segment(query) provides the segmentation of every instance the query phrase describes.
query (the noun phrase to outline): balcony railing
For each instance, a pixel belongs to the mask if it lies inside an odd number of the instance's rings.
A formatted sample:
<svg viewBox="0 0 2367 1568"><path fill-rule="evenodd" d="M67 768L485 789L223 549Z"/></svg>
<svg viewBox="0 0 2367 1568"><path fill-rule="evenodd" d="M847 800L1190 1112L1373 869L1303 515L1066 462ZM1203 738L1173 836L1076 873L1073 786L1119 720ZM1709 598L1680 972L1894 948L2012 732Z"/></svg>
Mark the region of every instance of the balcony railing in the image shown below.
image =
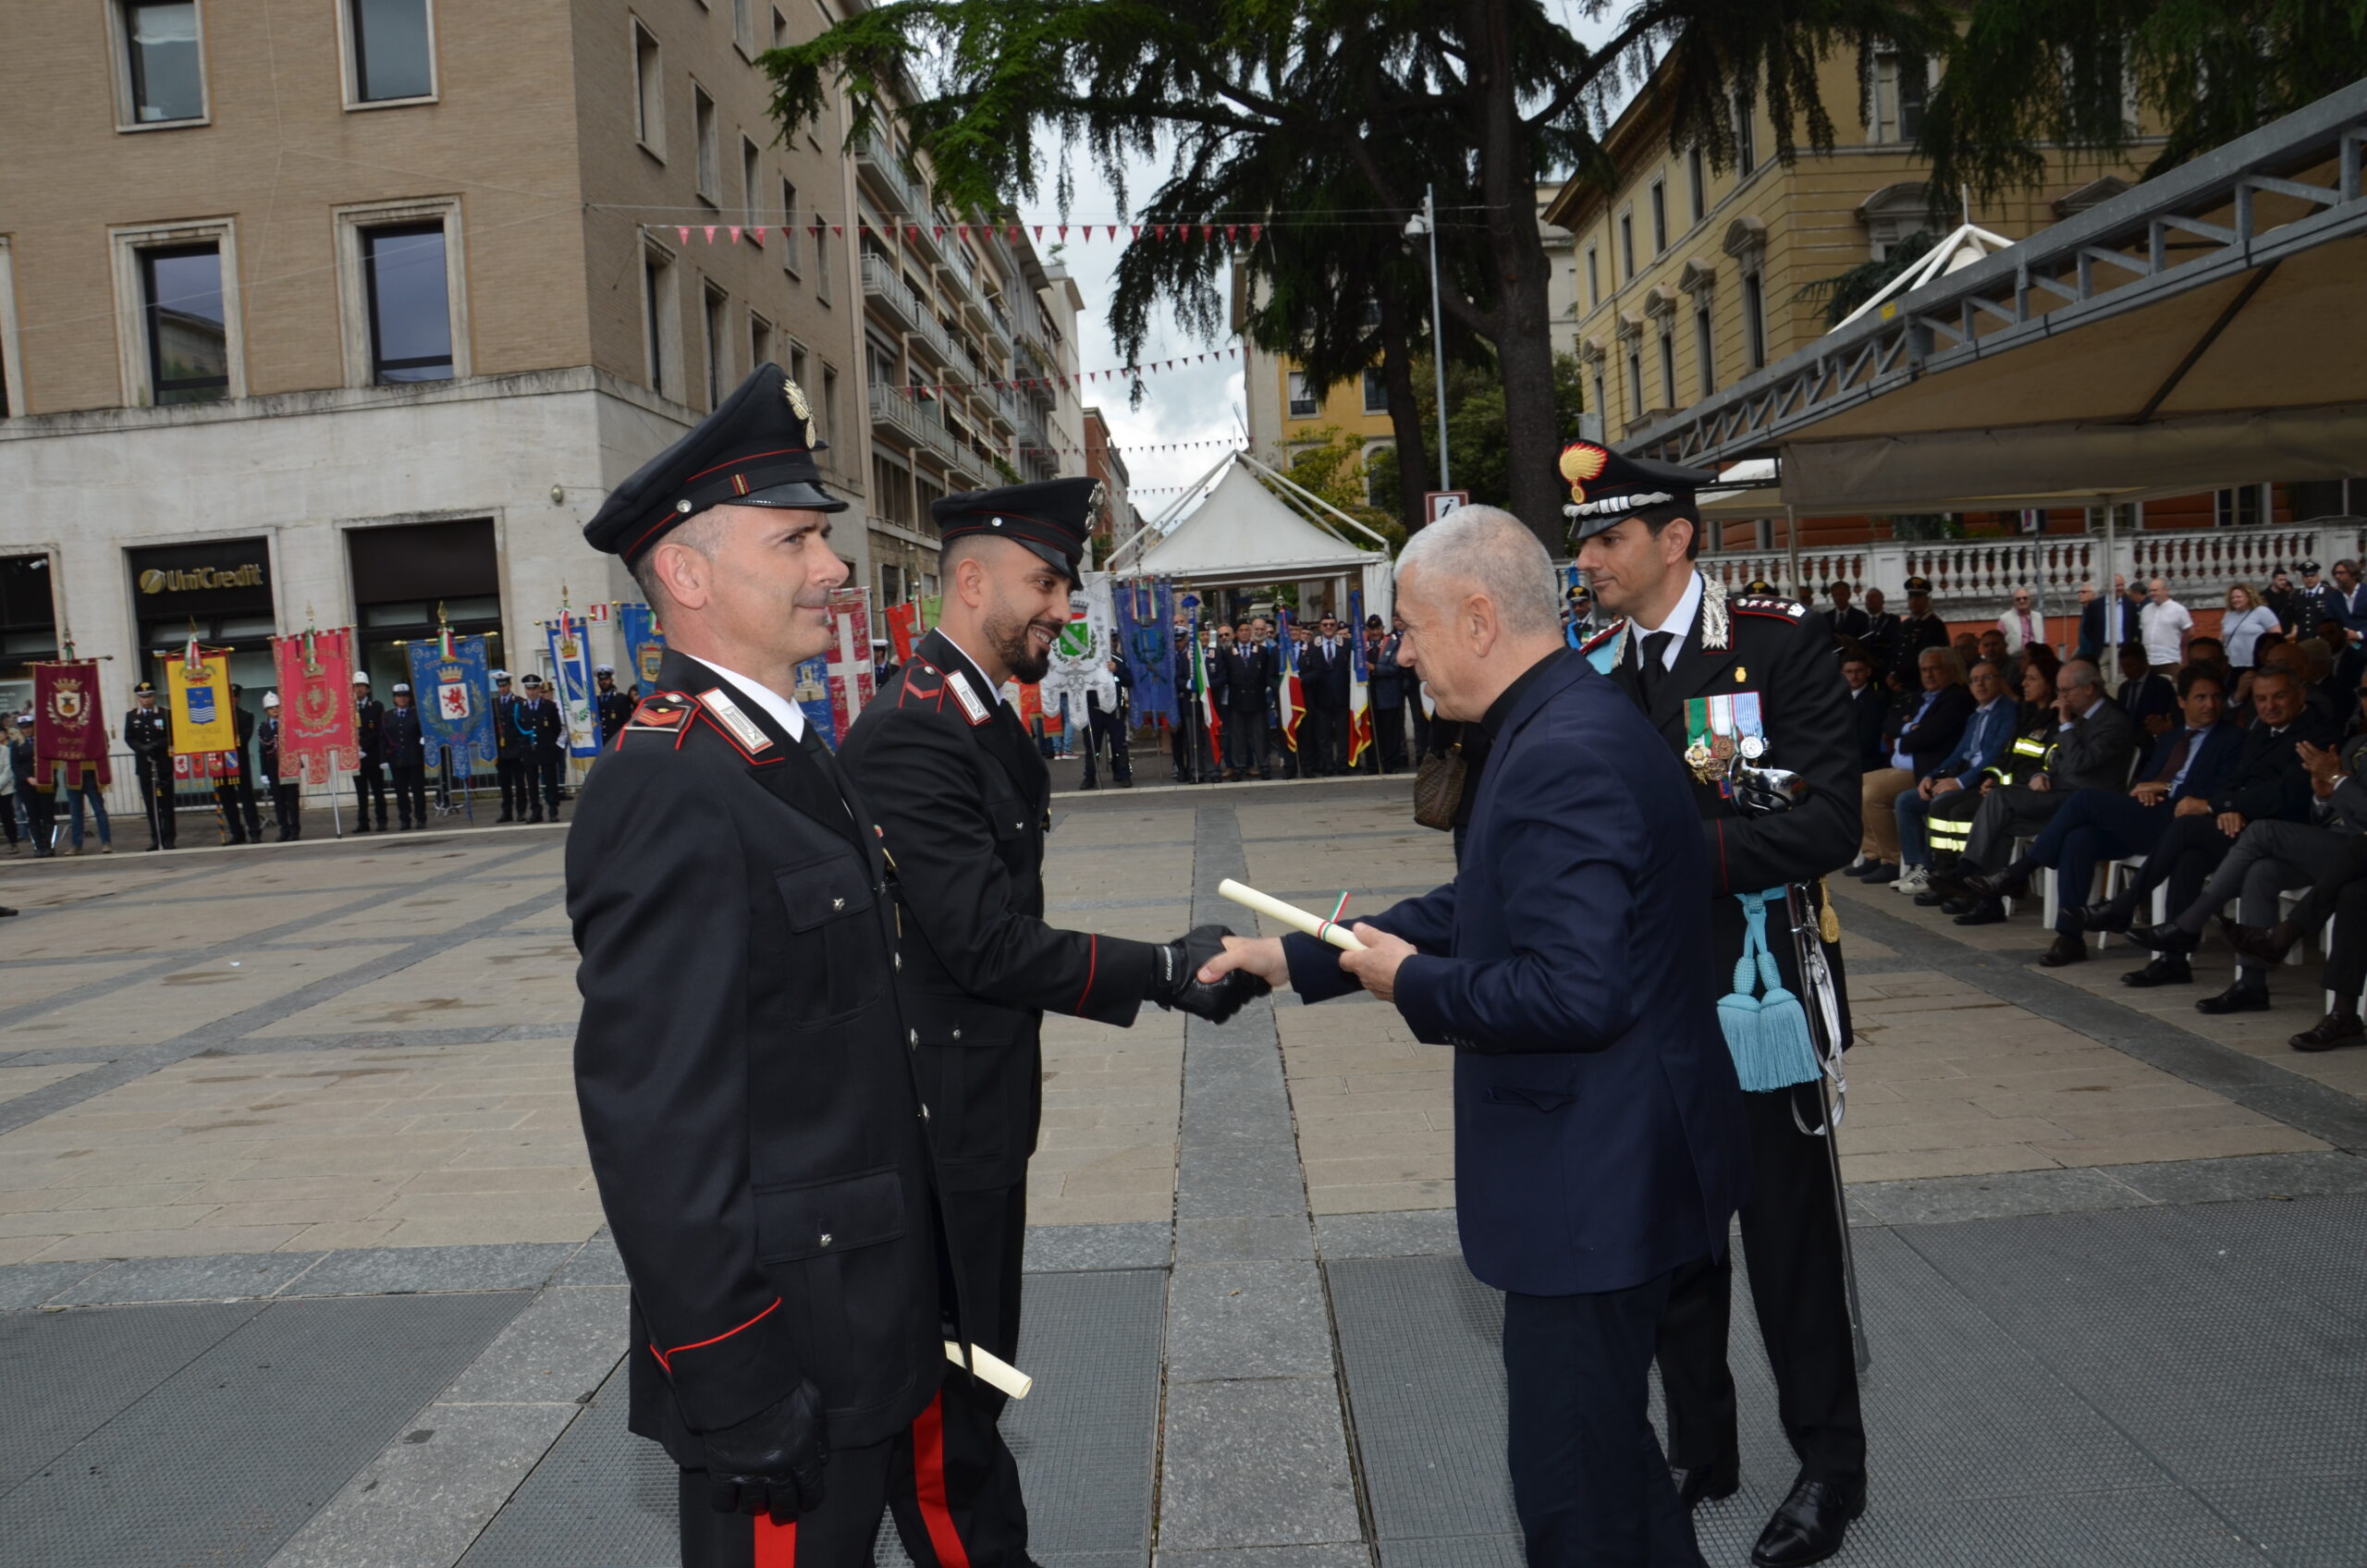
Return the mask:
<svg viewBox="0 0 2367 1568"><path fill-rule="evenodd" d="M2016 587L2029 587L2050 616L2075 613L2081 583L2103 588L2104 542L2101 533L1940 541L1887 541L1800 551L1800 584L1792 584L1789 554L1782 548L1704 554L1699 562L1703 571L1736 592L1757 578L1820 601L1831 582L1848 582L1859 594L1879 588L1892 607L1903 606L1906 579L1919 575L1932 582L1934 609L1946 619L1987 619L2003 613ZM2137 585L2162 576L2175 597L2191 607L2217 606L2232 584L2244 582L2261 590L2279 570L2300 578L2299 565L2310 559L2329 567L2336 558L2358 556L2367 531L2361 519L2348 518L2295 526L2124 532L2116 536L2112 571Z"/></svg>
<svg viewBox="0 0 2367 1568"><path fill-rule="evenodd" d="M866 298L880 300L895 319L908 330L917 330L919 322L927 315L889 259L867 251L862 258L864 293Z"/></svg>
<svg viewBox="0 0 2367 1568"><path fill-rule="evenodd" d="M914 180L906 172L901 160L896 158L875 129L857 143L858 168L875 173L880 180L897 197L899 219L905 219L926 211L926 204Z"/></svg>

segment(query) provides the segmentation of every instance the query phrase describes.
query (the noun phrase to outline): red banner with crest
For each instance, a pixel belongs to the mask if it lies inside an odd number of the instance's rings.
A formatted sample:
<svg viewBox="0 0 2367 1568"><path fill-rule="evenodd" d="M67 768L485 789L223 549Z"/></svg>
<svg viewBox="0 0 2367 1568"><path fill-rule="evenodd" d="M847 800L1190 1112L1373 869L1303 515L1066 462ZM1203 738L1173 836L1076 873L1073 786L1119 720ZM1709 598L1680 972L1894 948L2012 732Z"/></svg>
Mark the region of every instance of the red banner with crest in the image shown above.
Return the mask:
<svg viewBox="0 0 2367 1568"><path fill-rule="evenodd" d="M112 782L107 760L108 736L101 697L99 663L93 659L35 663L35 764L43 782L53 778L55 765L67 765L69 784L83 767L95 767L100 784Z"/></svg>
<svg viewBox="0 0 2367 1568"><path fill-rule="evenodd" d="M300 768L303 782L317 786L331 783L335 770L353 771L359 763L351 680L353 671L350 628L273 639L280 701L282 769L290 774Z"/></svg>

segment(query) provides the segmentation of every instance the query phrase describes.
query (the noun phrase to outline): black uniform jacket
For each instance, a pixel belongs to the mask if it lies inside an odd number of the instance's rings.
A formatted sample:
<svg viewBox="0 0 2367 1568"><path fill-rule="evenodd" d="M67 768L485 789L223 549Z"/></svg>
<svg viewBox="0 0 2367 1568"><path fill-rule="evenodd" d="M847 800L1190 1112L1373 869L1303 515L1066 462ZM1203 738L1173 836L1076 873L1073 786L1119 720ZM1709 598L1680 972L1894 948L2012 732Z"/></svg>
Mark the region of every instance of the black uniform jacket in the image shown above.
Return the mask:
<svg viewBox="0 0 2367 1568"><path fill-rule="evenodd" d="M546 696L538 700L519 698L510 711L510 721L525 742L531 754L546 760L562 756L565 750L566 722L557 701Z"/></svg>
<svg viewBox="0 0 2367 1568"><path fill-rule="evenodd" d="M694 1433L741 1422L811 1379L821 1390L833 1445L868 1445L901 1430L932 1399L944 1366L933 1180L907 1037L892 984L893 926L876 833L832 785L831 771L708 668L669 650L653 694L590 772L567 846L567 888L584 1003L575 1049L577 1090L594 1174L632 1289L630 1426L688 1467L705 1464ZM701 700L719 691L740 716L737 723Z"/></svg>
<svg viewBox="0 0 2367 1568"><path fill-rule="evenodd" d="M1737 894L1774 890L1796 881L1815 885L1851 859L1861 837L1860 775L1846 684L1831 654L1830 633L1820 615L1789 599L1754 596L1727 597L1728 647L1707 648L1709 594L1671 668L1660 680L1646 716L1680 757L1689 745L1686 700L1748 692L1759 695L1765 744L1761 764L1800 774L1811 787L1808 797L1788 812L1752 819L1739 816L1719 783L1693 783L1709 855L1715 973L1723 981L1731 977L1746 940L1747 920ZM1779 900L1768 912L1767 937L1789 988L1802 996L1797 952ZM1623 619L1588 644L1589 653L1619 637L1620 656L1610 672L1633 698L1637 692L1636 652L1620 634L1633 631ZM1845 1045L1848 1038L1848 1010L1838 946L1827 943L1824 955L1838 994Z"/></svg>
<svg viewBox="0 0 2367 1568"><path fill-rule="evenodd" d="M382 744L381 723L386 707L374 698L358 699L356 705L356 731L359 760L364 764L378 764L386 761Z"/></svg>
<svg viewBox="0 0 2367 1568"><path fill-rule="evenodd" d="M409 706L390 706L382 714L380 723L380 754L389 767L423 768L425 765L422 713L415 704Z"/></svg>
<svg viewBox="0 0 2367 1568"><path fill-rule="evenodd" d="M125 715L121 730L127 746L141 764L158 765L169 771L171 765L171 732L169 714L162 706L144 710L135 706Z"/></svg>
<svg viewBox="0 0 2367 1568"><path fill-rule="evenodd" d="M1153 982L1154 949L1150 944L1056 928L1044 921L1043 853L1049 823L1049 772L1033 741L976 666L940 632L931 631L896 679L864 709L841 747L840 759L873 813L890 859L900 917L902 990L943 1178L951 1191L983 1191L1022 1183L1036 1142L1041 1109L1040 1017L1047 1011L1130 1025Z"/></svg>
<svg viewBox="0 0 2367 1568"><path fill-rule="evenodd" d="M528 755L528 738L515 724L513 715L520 699L515 693L497 694L493 698L492 708L496 732L497 756L498 760L522 760Z"/></svg>

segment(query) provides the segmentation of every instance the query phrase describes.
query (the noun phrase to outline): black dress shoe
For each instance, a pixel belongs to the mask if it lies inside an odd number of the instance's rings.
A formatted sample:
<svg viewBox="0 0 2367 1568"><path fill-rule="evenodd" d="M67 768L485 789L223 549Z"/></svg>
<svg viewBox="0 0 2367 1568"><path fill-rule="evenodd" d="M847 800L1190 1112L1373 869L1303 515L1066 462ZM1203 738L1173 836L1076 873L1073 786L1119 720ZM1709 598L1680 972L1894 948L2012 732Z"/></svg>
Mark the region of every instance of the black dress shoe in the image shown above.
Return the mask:
<svg viewBox="0 0 2367 1568"><path fill-rule="evenodd" d="M2094 933L2116 934L2128 931L2137 907L2133 900L2125 904L2118 899L2080 907L2078 913L2082 930Z"/></svg>
<svg viewBox="0 0 2367 1568"><path fill-rule="evenodd" d="M2269 1011L2272 1004L2269 990L2264 984L2239 979L2216 996L2199 998L2194 1005L2199 1012L2214 1015L2239 1012Z"/></svg>
<svg viewBox="0 0 2367 1568"><path fill-rule="evenodd" d="M2030 895L2029 878L2008 870L1992 874L1978 874L1959 879L1964 890L1973 897L1984 900L2021 899Z"/></svg>
<svg viewBox="0 0 2367 1568"><path fill-rule="evenodd" d="M2122 984L2139 988L2149 988L2170 985L2190 984L2193 978L2189 962L2185 957L2164 954L2157 956L2141 970L2124 974L2120 978Z"/></svg>
<svg viewBox="0 0 2367 1568"><path fill-rule="evenodd" d="M1841 1549L1847 1525L1864 1513L1866 1497L1863 1480L1853 1483L1800 1479L1761 1533L1750 1555L1754 1568L1799 1568L1827 1560Z"/></svg>
<svg viewBox="0 0 2367 1568"><path fill-rule="evenodd" d="M1960 916L1970 913L1980 906L1980 900L1968 897L1949 899L1939 906L1944 913L1953 916Z"/></svg>
<svg viewBox="0 0 2367 1568"><path fill-rule="evenodd" d="M1968 896L1971 890L1965 876L1956 873L1934 873L1929 876L1928 889L1944 899L1960 899Z"/></svg>
<svg viewBox="0 0 2367 1568"><path fill-rule="evenodd" d="M2042 967L2054 968L2084 962L2091 956L2082 937L2076 932L2057 933L2052 947L2038 960Z"/></svg>
<svg viewBox="0 0 2367 1568"><path fill-rule="evenodd" d="M1956 895L1928 886L1925 890L1915 895L1913 901L1917 907L1928 908L1942 907L1955 900Z"/></svg>
<svg viewBox="0 0 2367 1568"><path fill-rule="evenodd" d="M2332 1011L2311 1029L2291 1036L2287 1044L2294 1049L2308 1052L2318 1052L2367 1042L2367 1027L2357 1011Z"/></svg>
<svg viewBox="0 0 2367 1568"><path fill-rule="evenodd" d="M2269 927L2245 925L2222 916L2219 920L2223 936L2240 955L2253 959L2267 967L2281 964L2303 933L2293 922L2284 921Z"/></svg>
<svg viewBox="0 0 2367 1568"><path fill-rule="evenodd" d="M2180 956L2192 953L2200 946L2200 937L2174 923L2165 923L2158 925L2132 925L2126 934L2133 943L2160 953Z"/></svg>
<svg viewBox="0 0 2367 1568"><path fill-rule="evenodd" d="M1730 1455L1710 1466L1680 1469L1676 1474L1681 1504L1687 1512L1705 1501L1722 1501L1734 1495L1739 1485L1739 1455Z"/></svg>
<svg viewBox="0 0 2367 1568"><path fill-rule="evenodd" d="M1884 862L1862 878L1870 886L1888 885L1896 881L1900 874L1900 867Z"/></svg>
<svg viewBox="0 0 2367 1568"><path fill-rule="evenodd" d="M1954 924L1963 926L1972 926L2001 923L2007 918L2002 903L1993 899L1977 901L1971 910L1956 917Z"/></svg>

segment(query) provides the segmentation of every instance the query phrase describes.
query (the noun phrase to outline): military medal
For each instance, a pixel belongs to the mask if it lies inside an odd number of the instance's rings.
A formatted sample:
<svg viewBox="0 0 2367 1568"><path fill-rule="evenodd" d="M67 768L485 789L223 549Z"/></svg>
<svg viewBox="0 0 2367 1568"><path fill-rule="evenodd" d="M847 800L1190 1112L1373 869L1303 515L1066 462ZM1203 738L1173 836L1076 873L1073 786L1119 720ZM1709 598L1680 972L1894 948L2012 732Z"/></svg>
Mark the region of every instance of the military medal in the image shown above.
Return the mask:
<svg viewBox="0 0 2367 1568"><path fill-rule="evenodd" d="M1739 753L1745 760L1756 763L1765 755L1767 748L1763 727L1762 701L1760 692L1735 692L1725 700L1731 704L1733 726L1737 737L1736 744Z"/></svg>
<svg viewBox="0 0 2367 1568"><path fill-rule="evenodd" d="M1692 698L1686 703L1688 744L1684 754L1686 763L1699 781L1704 784L1715 783L1723 774L1724 763L1717 754L1711 716L1711 699Z"/></svg>

